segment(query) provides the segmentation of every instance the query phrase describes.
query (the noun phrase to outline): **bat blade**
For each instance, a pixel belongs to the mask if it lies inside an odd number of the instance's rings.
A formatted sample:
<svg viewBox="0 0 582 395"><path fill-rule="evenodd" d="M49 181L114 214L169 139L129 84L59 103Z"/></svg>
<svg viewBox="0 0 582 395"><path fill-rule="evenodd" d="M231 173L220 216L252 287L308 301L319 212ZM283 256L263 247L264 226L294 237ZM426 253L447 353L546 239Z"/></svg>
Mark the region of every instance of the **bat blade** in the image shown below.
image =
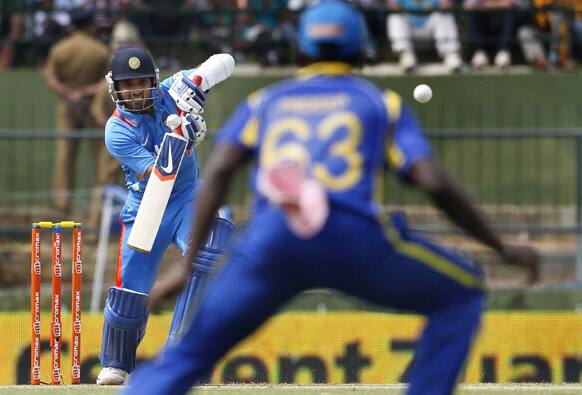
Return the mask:
<svg viewBox="0 0 582 395"><path fill-rule="evenodd" d="M167 133L162 142L159 153L150 176L143 196L132 228L128 238L128 246L134 250L146 253L151 252L177 176L188 143L187 139L174 133Z"/></svg>

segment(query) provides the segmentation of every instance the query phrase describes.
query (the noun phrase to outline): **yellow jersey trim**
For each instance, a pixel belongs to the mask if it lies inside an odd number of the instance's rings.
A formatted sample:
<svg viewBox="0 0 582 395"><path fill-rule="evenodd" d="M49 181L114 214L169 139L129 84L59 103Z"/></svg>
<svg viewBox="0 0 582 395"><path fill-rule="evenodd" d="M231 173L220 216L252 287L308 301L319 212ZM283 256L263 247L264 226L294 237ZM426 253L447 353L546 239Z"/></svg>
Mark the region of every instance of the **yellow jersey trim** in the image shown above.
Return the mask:
<svg viewBox="0 0 582 395"><path fill-rule="evenodd" d="M468 288L485 288L481 277L462 269L453 262L445 257L427 248L420 244L410 241L403 240L395 229L390 225L385 234L394 247L400 254L413 258L430 267L434 270L444 275Z"/></svg>
<svg viewBox="0 0 582 395"><path fill-rule="evenodd" d="M384 95L384 101L389 118L392 123L396 123L399 119L401 114L402 100L400 95L395 92L391 90L387 90Z"/></svg>
<svg viewBox="0 0 582 395"><path fill-rule="evenodd" d="M391 125L395 125L400 118L402 107L402 100L400 95L390 89L384 92L384 101L386 109ZM404 163L405 159L403 154L399 148L393 142L393 136L388 136L385 155L390 166L397 169ZM393 127L388 130L394 130Z"/></svg>
<svg viewBox="0 0 582 395"><path fill-rule="evenodd" d="M342 75L351 74L353 68L350 64L342 62L317 62L302 68L297 71L297 75L300 77L309 77L322 74L329 75Z"/></svg>
<svg viewBox="0 0 582 395"><path fill-rule="evenodd" d="M257 117L251 117L247 122L244 127L242 134L241 132L240 142L245 146L251 148L256 148L258 139L259 123Z"/></svg>

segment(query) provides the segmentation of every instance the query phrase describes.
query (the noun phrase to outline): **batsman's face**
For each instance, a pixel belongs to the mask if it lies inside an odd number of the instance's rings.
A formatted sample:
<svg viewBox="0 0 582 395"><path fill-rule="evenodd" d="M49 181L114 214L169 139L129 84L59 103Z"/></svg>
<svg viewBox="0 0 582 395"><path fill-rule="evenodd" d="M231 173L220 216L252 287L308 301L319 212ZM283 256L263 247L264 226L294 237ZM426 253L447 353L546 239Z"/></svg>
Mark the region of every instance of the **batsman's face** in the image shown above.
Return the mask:
<svg viewBox="0 0 582 395"><path fill-rule="evenodd" d="M154 84L151 78L141 78L137 79L134 79L118 81L118 94L123 104L128 110L139 111L150 107L152 103L151 95Z"/></svg>

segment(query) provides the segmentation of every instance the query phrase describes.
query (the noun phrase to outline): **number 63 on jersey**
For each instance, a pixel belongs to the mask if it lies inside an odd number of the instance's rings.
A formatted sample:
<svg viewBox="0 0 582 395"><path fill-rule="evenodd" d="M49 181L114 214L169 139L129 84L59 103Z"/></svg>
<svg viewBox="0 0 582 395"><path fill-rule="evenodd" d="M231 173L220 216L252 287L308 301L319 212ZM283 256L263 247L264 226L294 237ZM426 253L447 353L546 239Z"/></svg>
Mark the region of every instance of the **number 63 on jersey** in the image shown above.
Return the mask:
<svg viewBox="0 0 582 395"><path fill-rule="evenodd" d="M260 166L269 167L286 160L298 161L310 168L314 177L329 190L336 192L340 192L348 190L360 182L363 174L363 158L362 153L358 151L362 140L362 124L356 113L349 111L340 111L331 114L319 120L310 123L303 118L292 116L281 118L267 126L260 157Z"/></svg>

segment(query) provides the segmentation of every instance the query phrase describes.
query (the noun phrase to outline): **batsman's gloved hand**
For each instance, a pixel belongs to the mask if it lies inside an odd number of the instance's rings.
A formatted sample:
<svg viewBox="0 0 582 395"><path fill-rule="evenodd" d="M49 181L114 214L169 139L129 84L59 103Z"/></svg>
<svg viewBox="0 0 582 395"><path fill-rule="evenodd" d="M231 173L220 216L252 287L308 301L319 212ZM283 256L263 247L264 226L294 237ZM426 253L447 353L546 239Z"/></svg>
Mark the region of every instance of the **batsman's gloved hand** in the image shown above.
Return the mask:
<svg viewBox="0 0 582 395"><path fill-rule="evenodd" d="M192 146L196 146L203 141L205 137L207 132L207 128L205 120L201 115L197 114L184 114L181 118L181 128L183 135L190 141L187 147L188 151Z"/></svg>
<svg viewBox="0 0 582 395"><path fill-rule="evenodd" d="M174 75L174 81L169 90L170 95L174 100L178 108L184 112L198 114L203 112L203 108L206 100L206 96L199 86L197 85L186 76L177 74L179 75Z"/></svg>

